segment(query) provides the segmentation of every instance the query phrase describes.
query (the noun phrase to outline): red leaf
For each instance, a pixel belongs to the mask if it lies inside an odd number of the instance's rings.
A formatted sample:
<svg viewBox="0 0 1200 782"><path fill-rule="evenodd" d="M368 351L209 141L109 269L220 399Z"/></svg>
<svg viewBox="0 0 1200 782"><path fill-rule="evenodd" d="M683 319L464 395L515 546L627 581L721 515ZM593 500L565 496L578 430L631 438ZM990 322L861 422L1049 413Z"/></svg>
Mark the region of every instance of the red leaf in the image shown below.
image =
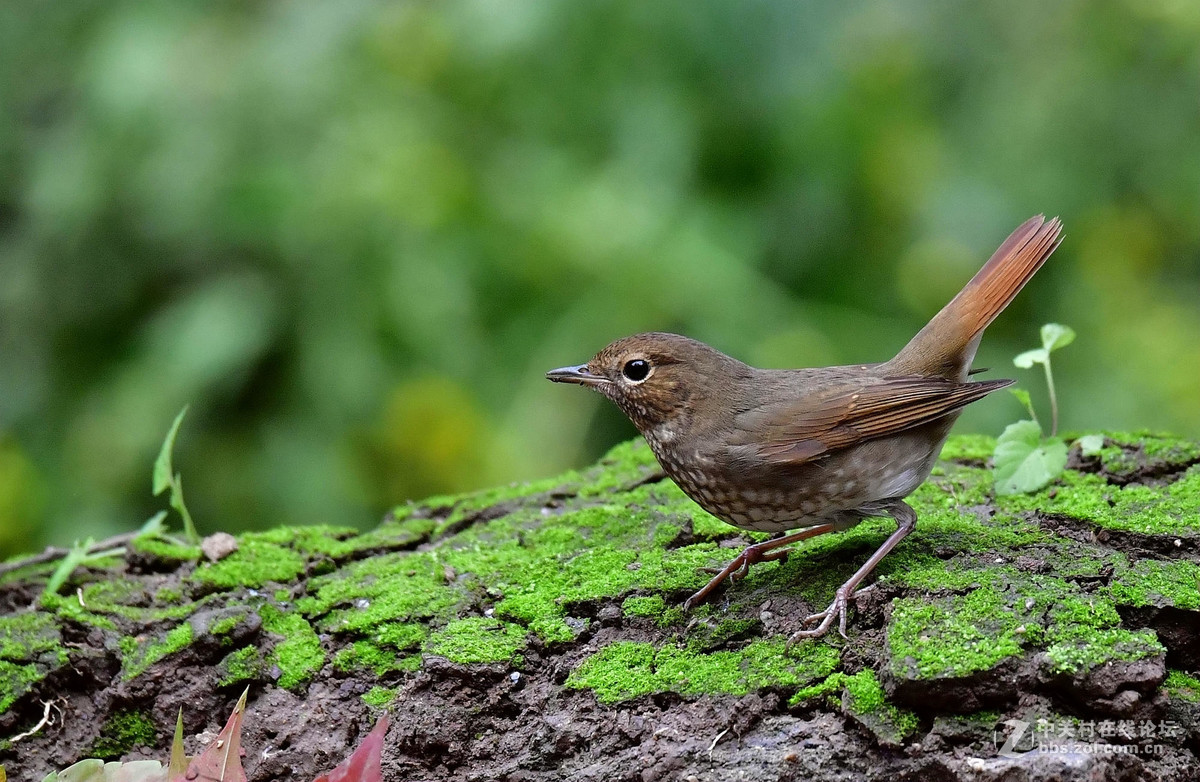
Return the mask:
<svg viewBox="0 0 1200 782"><path fill-rule="evenodd" d="M367 736L351 756L326 775L319 776L314 782L383 782L381 766L380 762L384 738L388 727L388 718L386 712L375 727Z"/></svg>
<svg viewBox="0 0 1200 782"><path fill-rule="evenodd" d="M243 693L227 723L217 737L200 755L193 759L188 766L185 778L197 782L247 782L247 778L240 762L240 734L247 694L248 690Z"/></svg>

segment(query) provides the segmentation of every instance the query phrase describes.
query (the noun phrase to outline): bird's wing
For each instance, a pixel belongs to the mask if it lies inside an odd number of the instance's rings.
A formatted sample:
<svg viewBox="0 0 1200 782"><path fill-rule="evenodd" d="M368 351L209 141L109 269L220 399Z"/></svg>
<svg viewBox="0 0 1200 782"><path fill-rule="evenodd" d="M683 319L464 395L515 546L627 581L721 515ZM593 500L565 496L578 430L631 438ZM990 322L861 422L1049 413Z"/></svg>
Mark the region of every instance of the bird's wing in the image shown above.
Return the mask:
<svg viewBox="0 0 1200 782"><path fill-rule="evenodd" d="M886 436L931 422L1013 382L1004 380L962 383L940 377L900 376L847 379L831 387L784 401L760 406L738 413L734 418L735 435L731 444L747 447L760 459L779 464L797 464L817 459L829 453L862 441Z"/></svg>

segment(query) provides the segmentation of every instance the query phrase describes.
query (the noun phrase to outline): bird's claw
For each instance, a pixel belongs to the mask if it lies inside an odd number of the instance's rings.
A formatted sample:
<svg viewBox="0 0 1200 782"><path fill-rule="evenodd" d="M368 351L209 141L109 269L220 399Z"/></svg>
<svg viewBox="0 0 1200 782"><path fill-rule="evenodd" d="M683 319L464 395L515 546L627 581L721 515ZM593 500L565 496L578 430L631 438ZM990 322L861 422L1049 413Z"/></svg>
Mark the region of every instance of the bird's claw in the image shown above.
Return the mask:
<svg viewBox="0 0 1200 782"><path fill-rule="evenodd" d="M839 633L846 638L848 599L840 589L834 600L826 610L809 616L802 620L802 624L806 625L820 620L816 628L799 630L792 634L788 641L789 645L804 639L821 637L827 633L831 626L835 617L839 617Z"/></svg>
<svg viewBox="0 0 1200 782"><path fill-rule="evenodd" d="M711 592L725 580L739 580L748 575L751 566L757 562L778 561L785 562L790 549L780 547L834 530L833 524L821 524L778 538L754 544L747 547L725 567L719 570L703 568L701 570L716 574L706 585L683 603L683 610L687 611L704 600Z"/></svg>
<svg viewBox="0 0 1200 782"><path fill-rule="evenodd" d="M800 624L805 625L819 621L818 627L810 629L803 629L795 632L788 639L788 646L804 639L821 637L827 633L836 617L838 621L838 631L841 636L848 639L847 633L848 609L850 601L856 600L864 594L874 589L873 585L857 591L851 594L844 584L836 591L834 600L824 611L810 615L802 620Z"/></svg>

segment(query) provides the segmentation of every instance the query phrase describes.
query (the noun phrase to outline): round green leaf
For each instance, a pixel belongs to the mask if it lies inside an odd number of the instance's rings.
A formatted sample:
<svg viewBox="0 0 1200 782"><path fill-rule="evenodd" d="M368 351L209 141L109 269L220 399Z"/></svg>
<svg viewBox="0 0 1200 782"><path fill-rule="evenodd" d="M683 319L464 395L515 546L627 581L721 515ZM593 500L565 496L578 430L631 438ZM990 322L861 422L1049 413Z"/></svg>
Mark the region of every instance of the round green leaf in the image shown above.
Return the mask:
<svg viewBox="0 0 1200 782"><path fill-rule="evenodd" d="M1094 456L1099 454L1103 447L1105 440L1104 435L1100 434L1090 434L1081 437L1076 441L1080 446L1082 456Z"/></svg>
<svg viewBox="0 0 1200 782"><path fill-rule="evenodd" d="M1061 324L1051 323L1042 326L1041 331L1041 336L1044 348L1047 353L1052 352L1069 344L1075 340L1076 334L1070 327Z"/></svg>
<svg viewBox="0 0 1200 782"><path fill-rule="evenodd" d="M1060 438L1042 439L1041 427L1033 421L1020 421L1009 425L998 439L994 454L994 468L996 495L1006 495L1032 492L1040 489L1062 473L1067 461L1067 446Z"/></svg>
<svg viewBox="0 0 1200 782"><path fill-rule="evenodd" d="M1030 350L1017 355L1013 360L1014 365L1020 368L1031 368L1034 363L1044 364L1048 361L1049 355L1048 351L1042 347L1038 349Z"/></svg>

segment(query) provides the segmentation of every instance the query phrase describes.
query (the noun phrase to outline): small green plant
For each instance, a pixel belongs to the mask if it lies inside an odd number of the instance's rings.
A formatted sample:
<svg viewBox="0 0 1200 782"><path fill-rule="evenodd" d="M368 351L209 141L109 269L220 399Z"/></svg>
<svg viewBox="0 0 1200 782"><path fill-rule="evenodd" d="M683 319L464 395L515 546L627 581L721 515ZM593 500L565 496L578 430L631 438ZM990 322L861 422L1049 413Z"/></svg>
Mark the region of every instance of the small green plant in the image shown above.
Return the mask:
<svg viewBox="0 0 1200 782"><path fill-rule="evenodd" d="M137 532L118 535L98 543L94 539L78 540L67 550L54 550L14 563L5 563L8 569L61 559L44 587L41 598L43 602L57 594L78 567L112 557L124 555L126 543L131 539L143 536L158 538L170 542L177 542L166 534L165 520L168 511L160 511L144 523ZM194 546L201 541L183 498L181 476L172 469L172 453L175 439L187 409L186 405L176 417L163 443L153 469L153 494L157 496L167 489L171 490L170 505L179 512L183 520L185 536Z"/></svg>
<svg viewBox="0 0 1200 782"><path fill-rule="evenodd" d="M125 550L123 546L104 549L97 551L92 551L96 546L95 540L90 537L83 541L76 541L63 557L44 587L43 593L43 599L58 592L78 567L103 559L123 555Z"/></svg>
<svg viewBox="0 0 1200 782"><path fill-rule="evenodd" d="M181 475L173 470L172 455L175 440L182 422L188 410L186 404L175 418L166 436L154 465L152 485L154 496L158 496L170 488L170 505L182 516L185 538L194 545L201 540L184 500Z"/></svg>
<svg viewBox="0 0 1200 782"><path fill-rule="evenodd" d="M1011 389L1012 393L1028 411L1030 418L1009 425L998 438L993 457L996 494L1003 495L1033 492L1043 487L1060 475L1066 467L1068 449L1067 444L1057 436L1059 415L1056 391L1051 364L1051 353L1072 343L1077 335L1072 329L1064 325L1051 323L1041 327L1042 347L1021 353L1012 360L1018 368L1032 368L1036 363L1043 366L1047 383L1051 412L1051 425L1049 435L1045 434L1032 403L1030 393L1022 389ZM1085 452L1099 448L1094 437L1080 443Z"/></svg>
<svg viewBox="0 0 1200 782"><path fill-rule="evenodd" d="M145 535L164 537L163 519L167 516L163 510L144 523L137 533L120 535L98 543L92 538L76 542L62 556L61 560L44 587L41 599L44 604L51 595L56 595L78 567L112 557L124 555L126 550L124 542L137 535Z"/></svg>

